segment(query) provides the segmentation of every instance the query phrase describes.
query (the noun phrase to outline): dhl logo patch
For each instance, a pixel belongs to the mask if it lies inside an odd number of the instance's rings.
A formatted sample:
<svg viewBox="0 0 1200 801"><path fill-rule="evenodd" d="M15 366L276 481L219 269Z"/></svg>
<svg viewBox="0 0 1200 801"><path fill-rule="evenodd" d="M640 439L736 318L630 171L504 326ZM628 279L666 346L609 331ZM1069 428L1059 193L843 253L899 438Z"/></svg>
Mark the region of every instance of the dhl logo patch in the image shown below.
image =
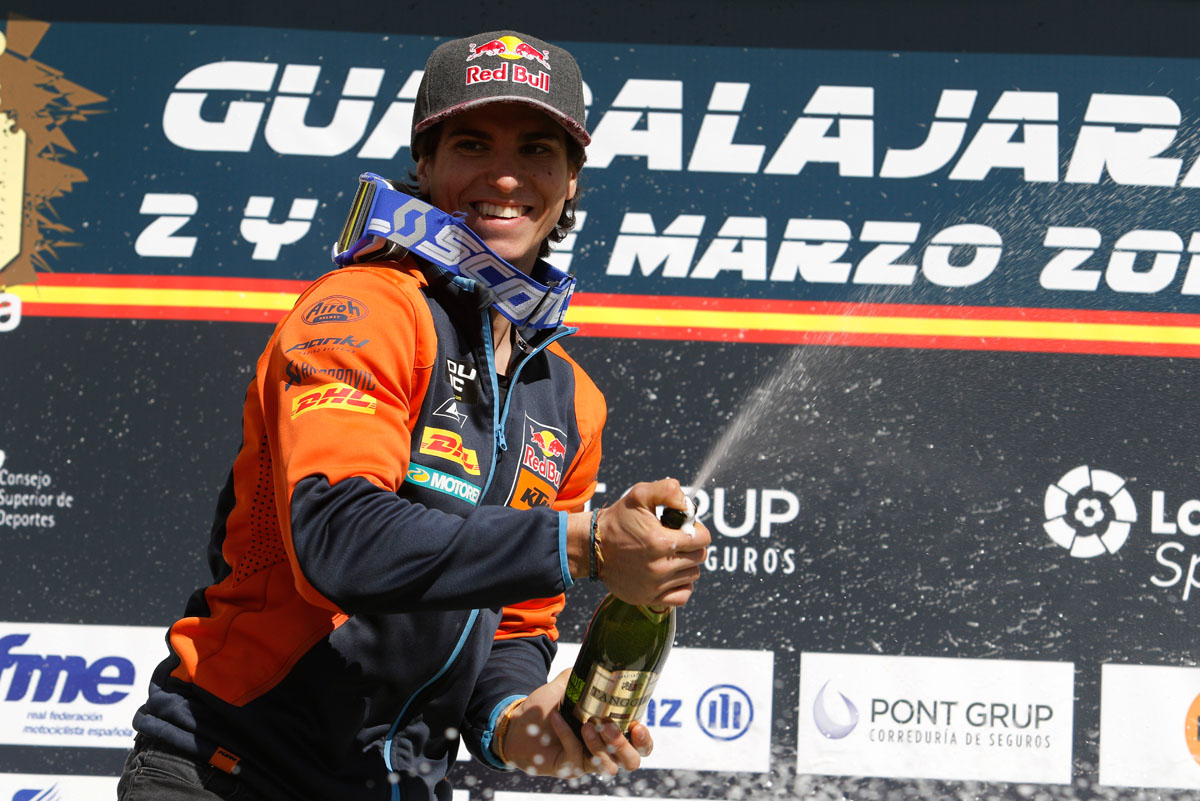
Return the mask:
<svg viewBox="0 0 1200 801"><path fill-rule="evenodd" d="M419 451L424 454L430 455L449 460L460 465L471 475L480 475L480 469L476 452L464 446L461 438L457 433L443 429L428 427L423 430Z"/></svg>
<svg viewBox="0 0 1200 801"><path fill-rule="evenodd" d="M333 408L368 414L375 414L378 402L376 398L345 383L335 382L320 386L295 398L292 407L291 419L295 419L302 414L316 409Z"/></svg>

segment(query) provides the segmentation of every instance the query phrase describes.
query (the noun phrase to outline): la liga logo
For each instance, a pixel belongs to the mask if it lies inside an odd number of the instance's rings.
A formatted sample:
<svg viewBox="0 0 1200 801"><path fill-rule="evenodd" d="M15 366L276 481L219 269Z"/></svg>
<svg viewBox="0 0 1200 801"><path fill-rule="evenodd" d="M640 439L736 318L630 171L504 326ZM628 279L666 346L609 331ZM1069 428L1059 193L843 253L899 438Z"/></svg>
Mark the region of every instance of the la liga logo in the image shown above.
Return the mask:
<svg viewBox="0 0 1200 801"><path fill-rule="evenodd" d="M1089 558L1117 552L1125 543L1133 525L1138 519L1136 507L1123 477L1111 472L1081 465L1072 469L1047 488L1044 500L1045 522L1044 529L1053 542L1069 551L1072 557Z"/></svg>

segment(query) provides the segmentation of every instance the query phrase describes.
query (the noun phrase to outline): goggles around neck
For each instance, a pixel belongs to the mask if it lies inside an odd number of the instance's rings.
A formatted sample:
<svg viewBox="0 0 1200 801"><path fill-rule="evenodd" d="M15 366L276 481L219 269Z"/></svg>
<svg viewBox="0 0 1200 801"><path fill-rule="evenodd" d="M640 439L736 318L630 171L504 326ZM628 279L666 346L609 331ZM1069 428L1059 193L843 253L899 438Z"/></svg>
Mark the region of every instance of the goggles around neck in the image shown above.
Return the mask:
<svg viewBox="0 0 1200 801"><path fill-rule="evenodd" d="M496 254L466 225L461 214L451 214L393 188L387 180L367 171L360 176L358 190L341 236L332 249L332 258L339 266L401 256L400 250L410 251L436 266L458 283L470 287L470 282L486 287L494 297L492 306L518 327L552 329L561 325L575 285L575 277L539 259L534 269L535 277L521 272Z"/></svg>

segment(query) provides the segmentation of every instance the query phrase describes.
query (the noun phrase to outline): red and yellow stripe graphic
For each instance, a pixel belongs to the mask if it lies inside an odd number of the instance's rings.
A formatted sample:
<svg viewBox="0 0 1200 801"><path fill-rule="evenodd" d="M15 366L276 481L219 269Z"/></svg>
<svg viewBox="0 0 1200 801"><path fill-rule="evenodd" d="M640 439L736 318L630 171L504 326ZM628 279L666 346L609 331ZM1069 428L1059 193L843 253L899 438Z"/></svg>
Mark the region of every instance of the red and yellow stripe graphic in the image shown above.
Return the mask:
<svg viewBox="0 0 1200 801"><path fill-rule="evenodd" d="M854 303L575 293L566 320L585 336L625 338L938 349L1020 351L1200 357L1200 315L1063 309ZM37 283L7 288L22 299L23 315L31 316L236 321L275 323L292 306L307 281L210 277L41 273Z"/></svg>
<svg viewBox="0 0 1200 801"><path fill-rule="evenodd" d="M39 273L37 283L7 287L6 291L21 298L23 316L237 321L246 322L276 322L293 306L298 295L308 285L307 281L213 277L60 273Z"/></svg>

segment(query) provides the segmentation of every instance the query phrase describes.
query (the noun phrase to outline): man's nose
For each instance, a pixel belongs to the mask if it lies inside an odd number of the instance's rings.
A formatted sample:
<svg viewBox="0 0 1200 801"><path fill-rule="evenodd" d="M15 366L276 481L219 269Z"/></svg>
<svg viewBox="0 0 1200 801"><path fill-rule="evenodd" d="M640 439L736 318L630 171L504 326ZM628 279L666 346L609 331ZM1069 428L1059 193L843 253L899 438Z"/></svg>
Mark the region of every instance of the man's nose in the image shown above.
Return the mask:
<svg viewBox="0 0 1200 801"><path fill-rule="evenodd" d="M514 191L520 186L522 181L519 166L516 159L507 155L497 155L490 167L489 182L498 189L504 192L510 193Z"/></svg>

